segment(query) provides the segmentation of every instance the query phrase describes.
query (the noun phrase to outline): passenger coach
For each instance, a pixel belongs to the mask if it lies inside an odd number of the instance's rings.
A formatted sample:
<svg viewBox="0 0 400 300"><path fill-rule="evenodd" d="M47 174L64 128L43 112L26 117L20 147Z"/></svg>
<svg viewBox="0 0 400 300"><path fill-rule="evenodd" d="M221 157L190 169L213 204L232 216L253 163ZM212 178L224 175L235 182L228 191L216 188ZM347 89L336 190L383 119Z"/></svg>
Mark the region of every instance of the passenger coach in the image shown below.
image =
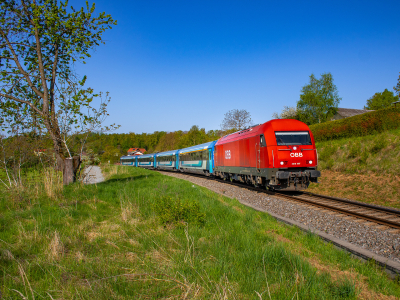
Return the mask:
<svg viewBox="0 0 400 300"><path fill-rule="evenodd" d="M214 142L210 142L186 148L179 150L179 170L183 172L188 172L195 173L204 174L208 176L213 173L213 164L214 146L217 141L212 141Z"/></svg>
<svg viewBox="0 0 400 300"><path fill-rule="evenodd" d="M157 169L174 170L178 168L179 157L177 156L178 150L174 150L172 151L162 152L158 153L155 155L156 159L156 167Z"/></svg>
<svg viewBox="0 0 400 300"><path fill-rule="evenodd" d="M148 154L146 155L139 155L137 158L137 166L140 167L154 169L156 160L155 158L155 154Z"/></svg>
<svg viewBox="0 0 400 300"><path fill-rule="evenodd" d="M120 159L121 166L122 165L127 165L136 167L137 166L136 163L137 161L135 156L122 156Z"/></svg>

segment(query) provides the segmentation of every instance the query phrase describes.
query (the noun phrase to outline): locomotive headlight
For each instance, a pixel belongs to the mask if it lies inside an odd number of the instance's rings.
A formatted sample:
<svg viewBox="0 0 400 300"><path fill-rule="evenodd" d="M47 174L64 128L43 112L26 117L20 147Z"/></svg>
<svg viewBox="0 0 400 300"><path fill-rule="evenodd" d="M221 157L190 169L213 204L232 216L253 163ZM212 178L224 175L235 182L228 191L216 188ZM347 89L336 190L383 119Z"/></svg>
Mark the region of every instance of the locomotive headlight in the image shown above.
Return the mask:
<svg viewBox="0 0 400 300"><path fill-rule="evenodd" d="M314 162L311 160L310 159L309 164L312 164Z"/></svg>
<svg viewBox="0 0 400 300"><path fill-rule="evenodd" d="M282 161L281 160L280 165L284 165L284 162Z"/></svg>
<svg viewBox="0 0 400 300"><path fill-rule="evenodd" d="M294 145L293 150L297 150L297 147L295 146Z"/></svg>

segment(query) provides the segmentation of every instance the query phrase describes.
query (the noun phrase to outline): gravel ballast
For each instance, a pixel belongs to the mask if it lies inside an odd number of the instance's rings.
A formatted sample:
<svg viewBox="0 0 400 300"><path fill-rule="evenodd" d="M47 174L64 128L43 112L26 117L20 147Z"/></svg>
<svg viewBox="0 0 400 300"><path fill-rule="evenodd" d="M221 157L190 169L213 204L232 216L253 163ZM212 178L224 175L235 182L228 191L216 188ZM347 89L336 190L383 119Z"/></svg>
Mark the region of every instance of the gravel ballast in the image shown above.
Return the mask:
<svg viewBox="0 0 400 300"><path fill-rule="evenodd" d="M296 221L305 225L312 231L316 229L382 256L395 261L400 262L400 235L397 230L375 224L311 206L298 203L289 200L239 187L203 178L196 177L179 173L165 172L160 172L162 174L186 180L228 197L237 199L244 204L249 204L262 210L268 212Z"/></svg>

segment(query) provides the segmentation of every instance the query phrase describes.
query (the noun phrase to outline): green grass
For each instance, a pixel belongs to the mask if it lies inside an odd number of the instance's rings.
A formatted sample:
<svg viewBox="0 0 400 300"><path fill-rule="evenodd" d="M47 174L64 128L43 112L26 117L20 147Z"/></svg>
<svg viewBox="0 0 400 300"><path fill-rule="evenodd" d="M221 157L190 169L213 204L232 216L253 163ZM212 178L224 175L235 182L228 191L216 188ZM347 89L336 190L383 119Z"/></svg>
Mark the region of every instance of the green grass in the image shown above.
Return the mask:
<svg viewBox="0 0 400 300"><path fill-rule="evenodd" d="M384 294L400 297L400 287L398 283L387 278L384 272L372 263L363 263L327 244L311 233L305 234L298 229L281 224L268 215L243 206L238 201L227 198L188 182L143 169L124 167L107 167L107 181L96 185L72 184L52 198L45 196L10 200L6 193L0 195L0 240L1 292L4 299L13 299L25 297L29 299L191 299L354 299L359 296ZM175 198L178 204L170 203Z"/></svg>
<svg viewBox="0 0 400 300"><path fill-rule="evenodd" d="M319 156L319 162L318 169L321 170L322 176L319 180L320 184L310 184L309 191L330 196L343 197L368 203L400 208L400 182L399 178L400 170L400 129L397 129L368 136L352 138L347 138L316 143Z"/></svg>
<svg viewBox="0 0 400 300"><path fill-rule="evenodd" d="M378 175L398 175L400 172L400 129L398 129L363 137L348 138L315 143L319 153L319 168L323 170L325 169L342 172L360 174L374 173Z"/></svg>

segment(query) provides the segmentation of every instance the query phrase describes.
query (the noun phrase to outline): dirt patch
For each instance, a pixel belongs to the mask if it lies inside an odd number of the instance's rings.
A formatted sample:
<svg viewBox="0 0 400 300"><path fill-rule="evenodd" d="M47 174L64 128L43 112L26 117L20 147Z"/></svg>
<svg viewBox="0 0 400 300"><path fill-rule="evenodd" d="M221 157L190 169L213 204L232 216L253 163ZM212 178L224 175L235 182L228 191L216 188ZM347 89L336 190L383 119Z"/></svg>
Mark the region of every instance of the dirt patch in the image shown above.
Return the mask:
<svg viewBox="0 0 400 300"><path fill-rule="evenodd" d="M275 230L267 230L265 233L270 236L273 236L276 240L284 243L292 244L294 243L290 240L277 233Z"/></svg>
<svg viewBox="0 0 400 300"><path fill-rule="evenodd" d="M244 211L240 208L236 206L233 206L232 208L237 211L241 214L244 214Z"/></svg>

